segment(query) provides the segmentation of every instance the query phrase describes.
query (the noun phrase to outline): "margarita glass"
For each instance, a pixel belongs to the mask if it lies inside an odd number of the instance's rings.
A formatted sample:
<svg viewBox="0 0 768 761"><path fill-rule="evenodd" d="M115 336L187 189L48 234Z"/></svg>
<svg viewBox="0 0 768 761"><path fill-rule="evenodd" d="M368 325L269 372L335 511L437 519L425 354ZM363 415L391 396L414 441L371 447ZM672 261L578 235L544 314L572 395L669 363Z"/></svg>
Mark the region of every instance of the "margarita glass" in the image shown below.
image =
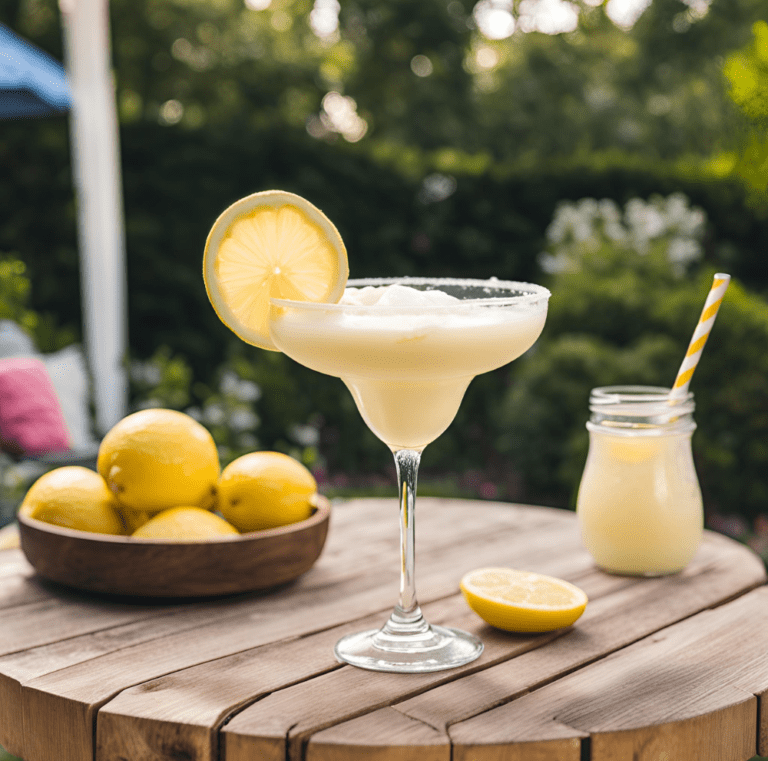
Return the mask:
<svg viewBox="0 0 768 761"><path fill-rule="evenodd" d="M473 377L505 365L525 352L537 340L546 319L549 291L538 285L496 280L395 278L348 281L348 289L379 289L387 287L394 297L378 299L378 303L325 303L271 299L270 336L276 347L294 360L316 371L341 378L349 389L366 424L394 453L400 494L401 568L399 602L382 629L348 635L338 642L334 651L339 660L368 669L399 672L429 672L455 667L476 659L482 652L482 643L475 636L458 630L428 625L420 610L415 591L415 534L414 511L418 469L422 450L449 426ZM417 303L409 302L401 286L421 292Z"/></svg>

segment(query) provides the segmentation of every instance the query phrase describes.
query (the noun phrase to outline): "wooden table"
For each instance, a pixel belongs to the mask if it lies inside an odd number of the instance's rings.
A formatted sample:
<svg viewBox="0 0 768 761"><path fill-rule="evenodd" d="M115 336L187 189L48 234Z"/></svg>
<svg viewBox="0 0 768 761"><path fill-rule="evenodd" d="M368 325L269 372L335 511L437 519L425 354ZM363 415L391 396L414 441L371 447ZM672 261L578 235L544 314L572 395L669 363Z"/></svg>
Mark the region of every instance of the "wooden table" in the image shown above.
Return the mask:
<svg viewBox="0 0 768 761"><path fill-rule="evenodd" d="M460 669L421 676L366 672L334 661L332 645L343 633L383 623L397 595L398 546L396 500L359 500L334 506L328 543L316 566L295 583L272 593L182 604L100 599L47 584L35 576L18 549L0 552L0 743L27 761L361 761L586 761L741 761L768 750L768 675L768 594L762 562L745 547L709 532L693 564L680 576L639 580L600 573L581 547L573 513L495 503L421 499L418 506L417 585L428 620L469 629L485 640L481 659ZM591 598L584 616L569 630L533 636L507 634L487 627L467 608L458 591L458 580L467 569L501 564L548 573L576 582Z"/></svg>

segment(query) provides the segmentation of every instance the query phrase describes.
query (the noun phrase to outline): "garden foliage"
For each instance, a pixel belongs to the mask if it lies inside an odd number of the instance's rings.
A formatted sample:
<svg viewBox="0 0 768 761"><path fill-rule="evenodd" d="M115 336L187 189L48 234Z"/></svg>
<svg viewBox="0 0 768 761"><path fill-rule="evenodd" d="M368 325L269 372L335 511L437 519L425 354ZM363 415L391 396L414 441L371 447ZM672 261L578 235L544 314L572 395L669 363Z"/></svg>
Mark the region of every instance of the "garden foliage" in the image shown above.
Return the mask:
<svg viewBox="0 0 768 761"><path fill-rule="evenodd" d="M564 505L572 498L585 450L584 423L589 387L618 381L671 383L708 287L697 273L700 267L727 271L749 288L751 295L734 284L694 387L700 407L696 447L708 496L728 511L755 511L766 480L759 473L741 487L726 475L735 462L761 467L760 423L767 407L758 385L764 302L753 294L768 291L764 254L768 241L763 206L747 204L744 187L731 178L719 180L676 167L605 156L542 165L534 171L507 166L475 167L459 154L412 152L408 171L395 160L379 160L354 147L310 142L290 130L262 132L257 139L245 130L185 130L141 124L122 129L129 288L129 331L132 360L154 362L163 379L157 392L140 372L134 375L134 405L156 403L191 410L213 429L226 459L255 445L289 451L333 473L368 473L390 468L388 454L363 424L341 382L303 369L285 357L243 345L219 321L207 301L201 275L202 250L207 232L218 213L237 197L273 186L297 192L320 206L338 226L348 247L352 276L392 274L452 275L542 280L555 258L574 257L574 240L547 238L563 221L566 208L580 214L585 197L612 199L611 204L597 204L610 218L593 218L604 259L586 250L579 272L553 272L551 313L544 335L530 356L472 383L453 427L424 453L424 470L462 473L482 469L493 474L500 497L541 499ZM0 220L0 249L18 251L34 284L29 299L36 312L56 313L64 326L77 328L79 320L77 252L64 124L51 122L10 128L0 150L14 172L14 183L0 183L5 208L18 210ZM680 209L695 209L687 231L666 227L652 247L672 245L676 261L652 267L654 256L643 257L629 225L624 239L610 231L629 200L640 217L653 211L668 223ZM233 378L255 384L259 398L238 400ZM744 384L751 384L751 415L736 414ZM725 340L729 330L752 333L752 342ZM31 128L48 137L35 142L24 139ZM735 381L707 375L732 370Z"/></svg>
<svg viewBox="0 0 768 761"><path fill-rule="evenodd" d="M590 201L562 208L550 228L549 251L543 256L553 272L550 283L553 292L547 326L536 350L520 362L513 384L503 401L498 444L522 470L530 487L537 493L567 495L573 504L587 450L588 396L593 387L620 384L671 386L688 345L712 281L713 268L699 265L702 214L678 196L647 204L634 199L622 211L610 202ZM691 385L697 405L694 452L707 510L754 516L764 511L768 496L768 389L764 380L768 371L768 310L764 300L734 280L729 289ZM688 252L682 267L679 252Z"/></svg>
<svg viewBox="0 0 768 761"><path fill-rule="evenodd" d="M768 212L764 104L766 74L764 0L713 0L712 4L654 0L631 29L617 27L606 15L607 3L578 2L578 29L555 36L522 29L525 3L513 3L519 30L506 39L488 39L477 30L474 1L351 0L339 6L337 29L324 36L311 29L311 1L283 0L264 7L235 0L113 0L110 5L126 225L129 336L133 407L159 405L188 410L212 430L225 461L255 446L290 451L322 473L369 473L392 467L386 450L365 427L341 381L312 373L281 355L245 346L221 324L208 303L201 275L202 251L210 226L228 203L268 187L294 191L317 205L336 223L347 245L352 277L399 274L477 276L550 282L553 292L550 316L539 344L512 366L473 380L455 423L424 455L423 472L474 473L488 496L572 503L586 450L587 397L591 387L616 382L671 384L715 270L735 277L693 386L698 405L695 450L709 507L750 515L764 508L768 401L765 397ZM49 352L80 333L79 266L67 120L59 118L3 124L0 154L0 252L13 252L12 262L0 263L0 313L22 323ZM56 0L0 0L2 20L61 60L61 27ZM365 134L348 135L334 120L333 104L343 106L365 123Z"/></svg>

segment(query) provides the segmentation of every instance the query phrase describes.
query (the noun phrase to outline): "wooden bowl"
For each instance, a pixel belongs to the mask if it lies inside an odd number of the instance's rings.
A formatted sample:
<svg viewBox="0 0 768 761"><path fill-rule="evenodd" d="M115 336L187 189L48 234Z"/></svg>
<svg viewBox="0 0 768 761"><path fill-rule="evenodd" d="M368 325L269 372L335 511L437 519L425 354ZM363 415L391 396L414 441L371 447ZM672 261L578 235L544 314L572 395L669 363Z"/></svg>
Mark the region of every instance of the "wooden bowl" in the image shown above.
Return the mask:
<svg viewBox="0 0 768 761"><path fill-rule="evenodd" d="M148 597L198 597L224 595L266 589L291 581L307 571L319 557L326 539L330 514L330 502L321 496L313 516L301 522L268 530L198 542L171 542L89 533L59 527L18 515L21 549L38 574L50 580L83 590L121 595Z"/></svg>

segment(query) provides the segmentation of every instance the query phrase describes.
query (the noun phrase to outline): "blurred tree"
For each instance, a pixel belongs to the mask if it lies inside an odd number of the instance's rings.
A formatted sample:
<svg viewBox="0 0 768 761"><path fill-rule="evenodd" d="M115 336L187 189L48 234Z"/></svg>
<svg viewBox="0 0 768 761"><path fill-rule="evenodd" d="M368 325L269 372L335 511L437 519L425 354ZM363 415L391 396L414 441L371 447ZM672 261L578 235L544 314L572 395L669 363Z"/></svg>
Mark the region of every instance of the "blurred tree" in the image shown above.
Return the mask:
<svg viewBox="0 0 768 761"><path fill-rule="evenodd" d="M464 59L471 40L470 20L473 3L466 0L427 0L417 3L406 0L393 0L383 3L378 0L354 0L344 4L340 16L342 39L356 50L355 67L336 86L346 88L372 120L372 134L390 141L416 145L428 149L457 144L467 148L477 118L471 74L464 69Z"/></svg>
<svg viewBox="0 0 768 761"><path fill-rule="evenodd" d="M307 24L310 8L305 0L286 0L274 3L266 10L255 10L239 0L222 0L216 3L176 0L111 0L114 47L121 119L126 123L143 120L195 128L206 124L216 127L239 120L255 129L279 123L303 125L310 112L318 109L324 91L316 76L325 48Z"/></svg>
<svg viewBox="0 0 768 761"><path fill-rule="evenodd" d="M654 0L635 23L622 26L608 18L613 3L546 1L437 0L376 2L366 0L296 0L111 0L113 50L122 123L142 121L193 128L241 123L254 130L277 125L299 126L316 139L361 141L361 147L376 151L383 144L430 150L450 148L533 165L550 157L612 149L671 160L689 154L702 157L733 148L740 115L726 95L722 59L748 42L751 24L760 18L762 0ZM55 0L0 0L0 18L56 55L61 53L61 37ZM496 26L487 24L489 8L496 8ZM497 18L508 19L502 30Z"/></svg>
<svg viewBox="0 0 768 761"><path fill-rule="evenodd" d="M740 153L735 163L735 171L754 192L753 202L762 200L765 207L768 188L768 23L761 21L754 23L754 40L744 48L730 55L725 62L724 71L731 85L730 96L749 121L751 127L743 133Z"/></svg>
<svg viewBox="0 0 768 761"><path fill-rule="evenodd" d="M723 56L746 41L751 21L759 15L759 5L751 0L714 0L709 8L695 12L682 0L655 0L630 29L623 29L610 21L602 7L582 7L578 29L551 37L537 32L519 32L500 42L476 41L473 63L481 106L478 113L491 138L486 141L498 157L522 159L531 164L546 156L614 150L674 160L692 155L702 157L733 147L740 118L726 94L721 69Z"/></svg>

